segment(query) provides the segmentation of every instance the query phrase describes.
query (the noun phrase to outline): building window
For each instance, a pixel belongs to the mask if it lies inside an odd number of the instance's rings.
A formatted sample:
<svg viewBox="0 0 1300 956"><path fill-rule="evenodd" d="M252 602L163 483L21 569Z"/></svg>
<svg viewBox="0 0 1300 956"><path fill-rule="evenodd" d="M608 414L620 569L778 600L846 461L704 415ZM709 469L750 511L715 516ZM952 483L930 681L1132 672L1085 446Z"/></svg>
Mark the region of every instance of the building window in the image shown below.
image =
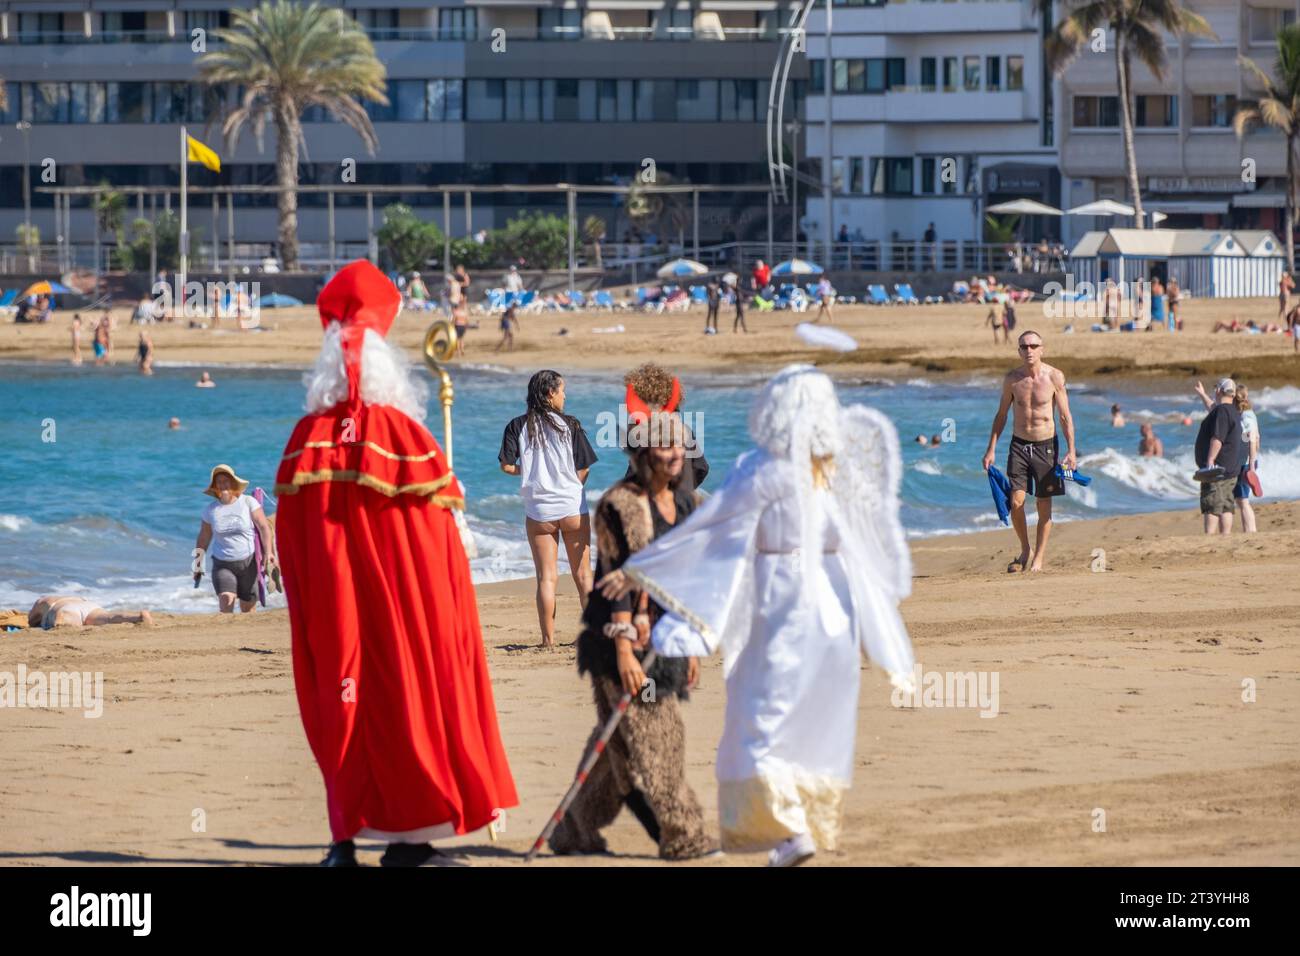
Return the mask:
<svg viewBox="0 0 1300 956"><path fill-rule="evenodd" d="M460 122L463 118L463 81L459 79L436 79L427 81L427 114L430 121Z"/></svg>
<svg viewBox="0 0 1300 956"><path fill-rule="evenodd" d="M873 157L871 161L870 184L870 192L875 195L911 195L913 191L913 161L911 157Z"/></svg>
<svg viewBox="0 0 1300 956"><path fill-rule="evenodd" d="M1237 109L1237 96L1230 94L1194 95L1192 101L1193 108L1192 127L1227 128L1231 126Z"/></svg>
<svg viewBox="0 0 1300 956"><path fill-rule="evenodd" d="M7 96L7 106L0 107L0 124L16 124L22 117L22 89L19 83L11 82L5 84Z"/></svg>
<svg viewBox="0 0 1300 956"><path fill-rule="evenodd" d="M540 92L541 84L539 80L527 79L523 80L505 80L505 120L510 121L525 121L532 122L539 121L541 117Z"/></svg>
<svg viewBox="0 0 1300 956"><path fill-rule="evenodd" d="M467 96L466 111L467 119L471 121L501 121L504 116L504 81L500 79L469 79L467 83Z"/></svg>
<svg viewBox="0 0 1300 956"><path fill-rule="evenodd" d="M574 79L557 79L543 81L543 119L564 122L578 121L579 116L579 96L578 81Z"/></svg>
<svg viewBox="0 0 1300 956"><path fill-rule="evenodd" d="M677 121L718 121L718 80L677 80Z"/></svg>
<svg viewBox="0 0 1300 956"><path fill-rule="evenodd" d="M16 13L18 38L23 43L60 43L63 37L61 13Z"/></svg>
<svg viewBox="0 0 1300 956"><path fill-rule="evenodd" d="M393 119L402 122L424 121L427 117L426 102L426 80L389 80L387 87L387 92L393 107Z"/></svg>
<svg viewBox="0 0 1300 956"><path fill-rule="evenodd" d="M1141 95L1136 97L1136 107L1135 126L1146 128L1169 128L1178 126L1177 98L1169 95Z"/></svg>
<svg viewBox="0 0 1300 956"><path fill-rule="evenodd" d="M30 113L31 122L38 124L65 123L69 122L70 98L70 91L67 83L48 82L32 84L33 90Z"/></svg>
<svg viewBox="0 0 1300 956"><path fill-rule="evenodd" d="M229 27L229 11L185 11L184 28L187 35L192 35L193 29L203 29L207 31Z"/></svg>
<svg viewBox="0 0 1300 956"><path fill-rule="evenodd" d="M999 91L1001 88L1001 58L998 56L988 56L985 61L986 71L986 89L990 91Z"/></svg>
<svg viewBox="0 0 1300 956"><path fill-rule="evenodd" d="M866 59L835 59L833 66L834 93L882 93L896 86L905 85L905 58L870 58Z"/></svg>
<svg viewBox="0 0 1300 956"><path fill-rule="evenodd" d="M1073 127L1078 128L1113 128L1119 125L1118 96L1073 96Z"/></svg>
<svg viewBox="0 0 1300 956"><path fill-rule="evenodd" d="M107 84L106 120L111 123L144 123L151 112L150 95L150 84L135 82L112 82Z"/></svg>
<svg viewBox="0 0 1300 956"><path fill-rule="evenodd" d="M956 91L957 86L957 69L958 61L956 57L945 57L943 60L943 91L948 92Z"/></svg>
<svg viewBox="0 0 1300 956"><path fill-rule="evenodd" d="M923 194L933 194L935 191L935 180L936 162L933 157L923 157L921 160L921 171L919 187L919 192Z"/></svg>
<svg viewBox="0 0 1300 956"><path fill-rule="evenodd" d="M676 9L670 11L668 34L671 39L680 40L693 40L693 12L690 8Z"/></svg>
<svg viewBox="0 0 1300 956"><path fill-rule="evenodd" d="M722 80L721 85L721 120L725 122L755 122L757 117L757 80Z"/></svg>
<svg viewBox="0 0 1300 956"><path fill-rule="evenodd" d="M1007 91L1023 91L1024 79L1024 56L1007 56Z"/></svg>
<svg viewBox="0 0 1300 956"><path fill-rule="evenodd" d="M575 8L566 9L560 8L538 10L538 35L541 40L580 40L582 36L582 10Z"/></svg>
<svg viewBox="0 0 1300 956"><path fill-rule="evenodd" d="M108 12L102 14L100 35L104 42L127 42L144 38L146 34L147 18L145 12Z"/></svg>
<svg viewBox="0 0 1300 956"><path fill-rule="evenodd" d="M439 8L439 38L443 40L471 40L477 38L477 10L472 8Z"/></svg>
<svg viewBox="0 0 1300 956"><path fill-rule="evenodd" d="M935 92L937 79L936 59L933 57L923 57L921 60L921 70L920 87L922 92Z"/></svg>
<svg viewBox="0 0 1300 956"><path fill-rule="evenodd" d="M382 8L378 9L353 10L353 16L357 23L363 27L372 39L379 40L395 38L398 29L399 13L396 8Z"/></svg>
<svg viewBox="0 0 1300 956"><path fill-rule="evenodd" d="M825 94L825 60L809 60L809 92L813 94Z"/></svg>
<svg viewBox="0 0 1300 956"><path fill-rule="evenodd" d="M980 80L980 56L965 56L963 60L963 87L965 91L979 91L981 87Z"/></svg>
<svg viewBox="0 0 1300 956"><path fill-rule="evenodd" d="M906 60L902 58L888 58L886 62L887 69L886 90L906 86Z"/></svg>
<svg viewBox="0 0 1300 956"><path fill-rule="evenodd" d="M849 161L849 176L848 191L853 194L862 194L864 189L864 181L865 163L863 158L859 157L852 157Z"/></svg>
<svg viewBox="0 0 1300 956"><path fill-rule="evenodd" d="M1295 11L1271 8L1252 7L1248 7L1249 19L1250 40L1252 44L1260 44L1271 45L1275 43L1277 34L1283 26L1295 24Z"/></svg>

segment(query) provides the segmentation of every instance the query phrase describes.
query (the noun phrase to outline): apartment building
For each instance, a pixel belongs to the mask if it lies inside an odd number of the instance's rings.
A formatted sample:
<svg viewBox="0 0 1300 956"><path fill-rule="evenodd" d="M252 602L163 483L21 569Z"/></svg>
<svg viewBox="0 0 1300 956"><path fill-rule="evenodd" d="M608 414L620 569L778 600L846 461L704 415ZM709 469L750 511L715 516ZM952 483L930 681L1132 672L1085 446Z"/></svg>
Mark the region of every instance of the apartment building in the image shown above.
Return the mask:
<svg viewBox="0 0 1300 956"><path fill-rule="evenodd" d="M368 106L382 146L370 157L355 133L316 110L305 117L301 183L337 183L344 160L356 160L357 184L599 184L631 181L648 158L676 181L715 185L766 183L765 110L779 27L790 17L790 0L340 0L337 4L366 27L387 70L389 106ZM274 132L260 145L247 133L233 152L222 146L218 117L235 92L195 84L198 30L210 45L234 6L253 6L252 0L0 0L0 73L7 83L9 105L0 117L0 243L10 242L23 218L23 168L39 187L44 160L54 159L59 185L113 183L130 195L132 185L170 186L179 183L178 126L183 122L223 154L221 174L190 167L191 184L271 184L274 180ZM767 227L763 194L701 196L701 239L763 237ZM455 235L499 225L521 207L563 210L564 196L522 193L477 198L467 212L457 199ZM237 197L239 241L271 241L275 235L274 196L259 193ZM365 242L367 231L363 197L338 200L338 239ZM308 242L325 237L325 196L301 195L300 237ZM613 240L627 228L614 197L583 197L578 214L605 216ZM55 216L50 196L33 192L34 219L51 242ZM82 202L71 211L73 240L90 241L90 212ZM807 67L800 62L791 76L794 105L801 103ZM442 203L440 196L412 193L401 200L418 206Z"/></svg>
<svg viewBox="0 0 1300 956"><path fill-rule="evenodd" d="M807 45L810 73L807 106L808 153L820 163L827 156L826 109L831 109L832 232L876 240L921 239L931 222L940 241L982 241L985 207L1005 200L1028 197L1055 206L1062 200L1057 162L1055 85L1043 70L1042 41L1052 22L1047 15L1035 12L1030 0L835 0L828 41L825 10L821 5L809 16ZM814 237L823 235L825 205L819 194L809 198L806 220ZM1027 238L1057 234L1059 220L1028 218L1021 225Z"/></svg>
<svg viewBox="0 0 1300 956"><path fill-rule="evenodd" d="M1297 20L1300 4L1290 0L1187 0L1187 5L1210 22L1216 38L1167 38L1168 68L1162 80L1135 62L1135 148L1145 209L1166 213L1165 226L1192 228L1270 229L1281 235L1285 197L1285 148L1282 136L1267 129L1239 139L1232 128L1237 106L1253 97L1253 80L1239 64L1239 56L1249 57L1268 73L1274 67L1276 30ZM1062 76L1063 119L1060 136L1063 200L1069 207L1104 198L1127 201L1128 189L1122 152L1114 56L1088 51ZM1067 217L1066 225L1071 237L1109 224L1103 221ZM1107 50L1114 50L1107 35Z"/></svg>

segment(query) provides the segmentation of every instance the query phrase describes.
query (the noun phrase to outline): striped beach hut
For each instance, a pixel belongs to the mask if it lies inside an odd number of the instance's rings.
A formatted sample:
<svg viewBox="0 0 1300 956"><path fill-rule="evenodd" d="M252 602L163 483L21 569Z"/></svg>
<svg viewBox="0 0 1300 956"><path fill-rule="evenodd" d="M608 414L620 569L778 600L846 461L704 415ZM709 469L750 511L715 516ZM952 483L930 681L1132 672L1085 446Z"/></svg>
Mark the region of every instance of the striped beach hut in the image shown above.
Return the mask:
<svg viewBox="0 0 1300 956"><path fill-rule="evenodd" d="M1227 298L1275 295L1284 265L1284 254L1276 237L1269 231L1185 230L1161 229L1113 229L1103 232L1090 232L1084 235L1072 250L1070 264L1076 285L1087 281L1097 287L1109 278L1121 283L1150 279L1154 273L1178 280L1179 287L1195 297Z"/></svg>

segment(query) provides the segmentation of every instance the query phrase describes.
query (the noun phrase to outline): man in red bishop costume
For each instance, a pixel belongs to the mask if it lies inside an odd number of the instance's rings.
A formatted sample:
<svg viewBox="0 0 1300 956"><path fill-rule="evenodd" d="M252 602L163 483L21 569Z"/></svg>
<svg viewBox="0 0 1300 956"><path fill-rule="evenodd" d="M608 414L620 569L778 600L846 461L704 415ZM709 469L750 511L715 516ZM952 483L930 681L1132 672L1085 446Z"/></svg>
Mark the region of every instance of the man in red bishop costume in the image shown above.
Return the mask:
<svg viewBox="0 0 1300 956"><path fill-rule="evenodd" d="M437 441L422 423L428 394L422 381L412 375L404 355L383 338L400 309L401 295L389 279L366 260L343 267L317 298L326 337L315 368L306 378L308 413L292 431L277 474L277 540L290 616L295 684L306 735L324 778L332 843L323 865L356 865L354 837L389 841L381 865L419 865L448 861L429 841L481 829L518 800L499 734L468 561L451 509L463 507L463 491Z"/></svg>

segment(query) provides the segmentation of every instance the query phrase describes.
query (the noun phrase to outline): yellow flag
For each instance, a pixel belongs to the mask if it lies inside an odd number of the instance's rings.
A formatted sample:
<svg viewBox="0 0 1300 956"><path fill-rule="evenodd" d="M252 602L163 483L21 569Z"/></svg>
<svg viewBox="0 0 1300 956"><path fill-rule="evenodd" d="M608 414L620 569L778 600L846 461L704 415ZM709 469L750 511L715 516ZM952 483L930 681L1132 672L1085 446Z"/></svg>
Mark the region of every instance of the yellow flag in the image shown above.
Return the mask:
<svg viewBox="0 0 1300 956"><path fill-rule="evenodd" d="M188 161L198 163L215 172L220 172L221 164L219 156L209 147L187 134L187 155Z"/></svg>

